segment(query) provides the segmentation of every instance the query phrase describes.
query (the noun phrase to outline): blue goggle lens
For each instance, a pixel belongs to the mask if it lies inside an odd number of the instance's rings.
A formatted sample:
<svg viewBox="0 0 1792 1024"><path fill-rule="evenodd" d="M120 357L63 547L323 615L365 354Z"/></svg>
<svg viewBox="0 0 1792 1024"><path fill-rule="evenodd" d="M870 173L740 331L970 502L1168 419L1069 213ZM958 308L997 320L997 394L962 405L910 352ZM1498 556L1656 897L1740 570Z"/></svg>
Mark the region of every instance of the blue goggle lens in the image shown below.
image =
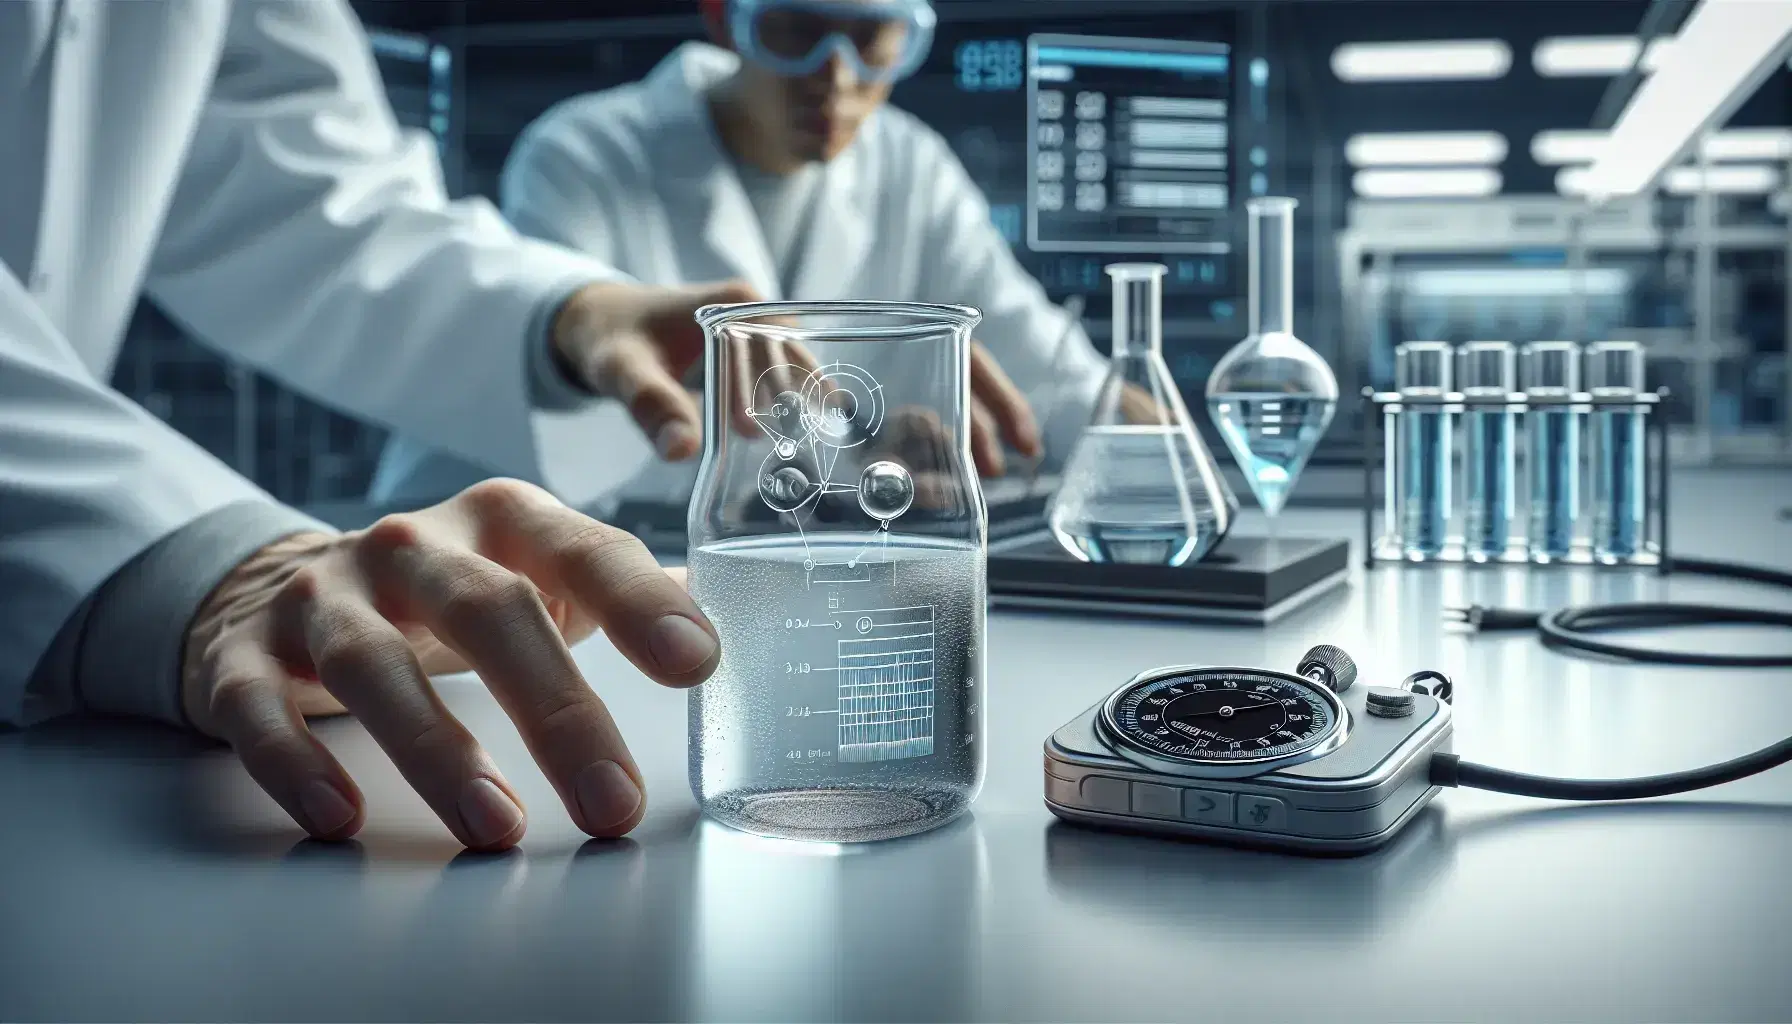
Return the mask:
<svg viewBox="0 0 1792 1024"><path fill-rule="evenodd" d="M735 0L736 39L746 57L783 74L808 75L823 65L832 51L844 52L862 78L881 81L911 74L924 59L931 42L933 13L926 3L904 0L888 3L860 3L849 0Z"/></svg>

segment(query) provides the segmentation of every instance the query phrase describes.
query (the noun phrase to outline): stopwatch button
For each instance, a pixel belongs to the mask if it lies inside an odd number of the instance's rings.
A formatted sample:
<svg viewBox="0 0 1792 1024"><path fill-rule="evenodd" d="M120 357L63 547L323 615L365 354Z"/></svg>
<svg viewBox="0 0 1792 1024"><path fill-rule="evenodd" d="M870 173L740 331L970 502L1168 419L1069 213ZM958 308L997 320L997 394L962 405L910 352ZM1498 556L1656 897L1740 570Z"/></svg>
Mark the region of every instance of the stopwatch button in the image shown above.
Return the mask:
<svg viewBox="0 0 1792 1024"><path fill-rule="evenodd" d="M1416 699L1413 693L1406 690L1387 687L1373 687L1368 690L1365 709L1372 716L1387 718L1399 718L1411 715L1415 709Z"/></svg>
<svg viewBox="0 0 1792 1024"><path fill-rule="evenodd" d="M1341 694L1350 689L1357 677L1357 668L1352 658L1343 649L1330 645L1319 645L1310 649L1302 658L1296 670L1299 675L1311 675L1317 670L1321 675L1321 681L1335 692Z"/></svg>

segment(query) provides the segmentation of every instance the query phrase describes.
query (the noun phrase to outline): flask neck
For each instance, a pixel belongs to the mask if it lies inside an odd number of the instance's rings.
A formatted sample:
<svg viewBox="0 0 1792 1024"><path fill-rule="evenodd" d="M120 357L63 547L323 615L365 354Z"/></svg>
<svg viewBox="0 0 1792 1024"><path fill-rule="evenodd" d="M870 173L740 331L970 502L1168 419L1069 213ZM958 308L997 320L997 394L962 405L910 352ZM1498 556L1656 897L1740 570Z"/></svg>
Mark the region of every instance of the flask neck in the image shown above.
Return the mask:
<svg viewBox="0 0 1792 1024"><path fill-rule="evenodd" d="M1113 294L1113 329L1112 348L1114 358L1157 354L1161 352L1161 279L1154 275L1115 279Z"/></svg>
<svg viewBox="0 0 1792 1024"><path fill-rule="evenodd" d="M1253 209L1249 210L1249 327L1251 336L1294 332L1292 287L1293 223L1292 209Z"/></svg>

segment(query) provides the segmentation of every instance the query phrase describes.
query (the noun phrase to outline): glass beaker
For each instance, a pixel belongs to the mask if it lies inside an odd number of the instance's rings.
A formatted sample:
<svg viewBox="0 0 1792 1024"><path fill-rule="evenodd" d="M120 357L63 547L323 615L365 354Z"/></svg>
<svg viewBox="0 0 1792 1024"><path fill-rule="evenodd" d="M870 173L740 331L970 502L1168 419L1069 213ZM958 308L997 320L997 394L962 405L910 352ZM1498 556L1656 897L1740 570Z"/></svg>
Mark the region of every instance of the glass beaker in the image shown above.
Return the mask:
<svg viewBox="0 0 1792 1024"><path fill-rule="evenodd" d="M705 307L696 314L707 338L704 453L688 517L689 590L721 635L720 667L690 695L689 773L701 810L732 827L761 835L835 842L883 839L932 829L961 814L982 785L987 511L970 453L969 333L981 315L967 307L881 302L780 302Z"/></svg>
<svg viewBox="0 0 1792 1024"><path fill-rule="evenodd" d="M1113 282L1113 354L1110 371L1099 393L1088 425L1066 462L1060 487L1052 500L1047 519L1054 536L1067 551L1082 561L1179 565L1200 559L1226 534L1237 514L1237 501L1192 424L1179 391L1162 356L1161 287L1166 268L1159 264L1115 264L1106 268Z"/></svg>
<svg viewBox="0 0 1792 1024"><path fill-rule="evenodd" d="M1282 509L1299 476L1334 415L1339 393L1335 376L1323 359L1293 333L1293 198L1263 197L1249 200L1249 335L1225 354L1210 375L1205 389L1209 413L1265 514L1273 518Z"/></svg>

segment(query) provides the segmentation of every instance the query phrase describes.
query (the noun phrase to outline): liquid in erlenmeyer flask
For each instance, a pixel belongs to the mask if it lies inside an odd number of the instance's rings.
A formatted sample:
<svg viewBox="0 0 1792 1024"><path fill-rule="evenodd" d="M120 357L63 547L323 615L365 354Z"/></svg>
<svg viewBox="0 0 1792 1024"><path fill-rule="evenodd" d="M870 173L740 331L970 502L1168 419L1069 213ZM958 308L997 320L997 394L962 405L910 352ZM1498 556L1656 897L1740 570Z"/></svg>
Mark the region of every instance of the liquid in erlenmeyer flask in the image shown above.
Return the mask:
<svg viewBox="0 0 1792 1024"><path fill-rule="evenodd" d="M1337 380L1322 358L1292 333L1292 219L1295 200L1281 196L1252 199L1247 205L1250 221L1250 334L1223 357L1209 378L1206 390L1209 412L1265 513L1273 517L1280 511L1336 410Z"/></svg>
<svg viewBox="0 0 1792 1024"><path fill-rule="evenodd" d="M1161 280L1166 268L1157 264L1118 264L1107 269L1114 282L1114 354L1112 368L1099 395L1091 421L1065 465L1061 486L1053 499L1048 519L1055 537L1068 552L1085 561L1180 565L1200 559L1228 532L1238 504L1192 425L1161 352Z"/></svg>

